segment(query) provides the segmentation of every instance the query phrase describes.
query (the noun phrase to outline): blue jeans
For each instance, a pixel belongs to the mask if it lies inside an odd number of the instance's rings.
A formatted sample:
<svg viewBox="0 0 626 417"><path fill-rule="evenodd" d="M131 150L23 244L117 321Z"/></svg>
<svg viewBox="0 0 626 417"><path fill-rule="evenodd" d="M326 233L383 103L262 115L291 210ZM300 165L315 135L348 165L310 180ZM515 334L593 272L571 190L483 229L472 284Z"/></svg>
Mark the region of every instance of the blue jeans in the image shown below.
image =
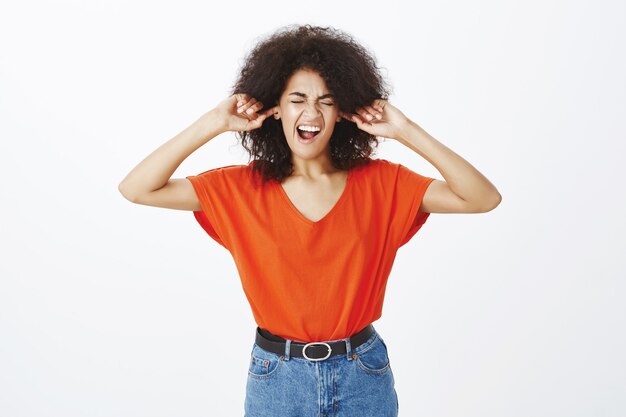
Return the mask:
<svg viewBox="0 0 626 417"><path fill-rule="evenodd" d="M289 356L289 344L293 341L287 340L285 353L281 355L268 351L253 343L248 373L244 406L246 417L396 417L398 413L398 399L386 345L379 333L375 329L367 341L355 348L351 348L349 338L341 339L346 342L347 353L331 356L325 360L313 361L303 358Z"/></svg>

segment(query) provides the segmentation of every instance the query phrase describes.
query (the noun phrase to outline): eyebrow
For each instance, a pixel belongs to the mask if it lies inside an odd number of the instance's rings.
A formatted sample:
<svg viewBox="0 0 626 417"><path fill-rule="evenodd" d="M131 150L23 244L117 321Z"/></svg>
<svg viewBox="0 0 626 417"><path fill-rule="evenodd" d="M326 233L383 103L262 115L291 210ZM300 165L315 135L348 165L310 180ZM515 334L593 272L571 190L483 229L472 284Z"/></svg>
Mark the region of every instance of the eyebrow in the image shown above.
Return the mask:
<svg viewBox="0 0 626 417"><path fill-rule="evenodd" d="M329 93L318 97L318 99L333 98L334 100L335 96L336 95ZM299 92L293 92L288 95L294 95L306 98L307 96L306 94Z"/></svg>

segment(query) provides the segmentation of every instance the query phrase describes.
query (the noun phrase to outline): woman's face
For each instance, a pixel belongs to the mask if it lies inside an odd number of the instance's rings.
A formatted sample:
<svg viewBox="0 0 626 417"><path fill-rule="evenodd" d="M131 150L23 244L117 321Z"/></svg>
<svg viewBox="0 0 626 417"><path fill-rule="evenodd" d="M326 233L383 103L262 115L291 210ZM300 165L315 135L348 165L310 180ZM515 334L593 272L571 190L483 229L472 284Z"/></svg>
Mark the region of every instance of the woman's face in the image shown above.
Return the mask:
<svg viewBox="0 0 626 417"><path fill-rule="evenodd" d="M325 81L318 73L308 69L298 69L289 79L277 105L279 113L277 117L282 119L282 127L289 146L293 155L304 159L313 159L321 156L330 158L329 143L336 122L341 120L335 99L331 92L327 88ZM302 125L311 126L319 128L319 132L311 139L305 139L301 137L297 128Z"/></svg>

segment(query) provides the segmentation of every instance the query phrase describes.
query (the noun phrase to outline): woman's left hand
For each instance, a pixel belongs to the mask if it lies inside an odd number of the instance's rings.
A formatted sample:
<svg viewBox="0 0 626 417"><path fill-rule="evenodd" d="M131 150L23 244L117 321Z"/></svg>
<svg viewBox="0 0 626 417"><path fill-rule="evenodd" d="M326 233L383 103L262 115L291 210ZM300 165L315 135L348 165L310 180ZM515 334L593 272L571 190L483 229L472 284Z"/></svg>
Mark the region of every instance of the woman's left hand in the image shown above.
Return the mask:
<svg viewBox="0 0 626 417"><path fill-rule="evenodd" d="M356 114L349 114L344 112L340 112L341 117L355 123L359 129L376 136L398 140L410 121L399 109L389 103L389 101L382 99L376 99L370 104L356 109Z"/></svg>

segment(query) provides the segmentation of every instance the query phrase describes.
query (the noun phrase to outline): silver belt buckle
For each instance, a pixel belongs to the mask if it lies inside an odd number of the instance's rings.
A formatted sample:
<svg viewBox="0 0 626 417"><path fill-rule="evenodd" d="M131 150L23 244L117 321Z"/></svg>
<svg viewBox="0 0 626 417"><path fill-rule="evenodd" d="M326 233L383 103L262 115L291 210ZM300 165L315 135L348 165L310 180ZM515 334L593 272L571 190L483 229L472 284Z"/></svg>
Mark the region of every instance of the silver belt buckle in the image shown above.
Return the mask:
<svg viewBox="0 0 626 417"><path fill-rule="evenodd" d="M328 343L324 342L312 342L305 344L305 345L302 350L303 356L307 359L313 361L318 361L327 359L330 355L332 351L332 349ZM321 344L326 345L327 349L328 347L328 352L326 356L322 358L311 358L306 355L306 349L307 347L312 345L316 345L317 344Z"/></svg>

